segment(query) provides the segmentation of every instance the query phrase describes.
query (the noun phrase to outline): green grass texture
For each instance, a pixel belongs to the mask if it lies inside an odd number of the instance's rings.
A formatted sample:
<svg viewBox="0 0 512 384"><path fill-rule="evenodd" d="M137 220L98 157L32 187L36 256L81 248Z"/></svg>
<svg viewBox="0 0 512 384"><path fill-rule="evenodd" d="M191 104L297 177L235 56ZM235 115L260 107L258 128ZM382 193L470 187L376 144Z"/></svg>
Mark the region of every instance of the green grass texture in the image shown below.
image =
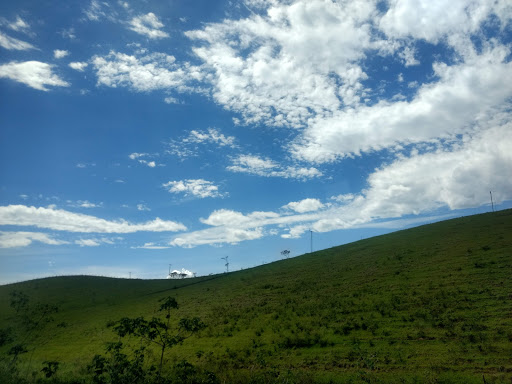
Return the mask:
<svg viewBox="0 0 512 384"><path fill-rule="evenodd" d="M96 353L103 353L106 342L117 340L114 333L105 325L122 317L157 316L158 299L168 296L175 297L181 307L173 314L172 321L178 322L179 318L199 316L208 328L165 353L165 364L169 367L183 360L213 372L225 383L263 382L306 383L481 383L512 383L512 209L454 219L400 231L236 272L181 280L145 280L79 276L53 277L0 286L0 328L16 328L14 311L9 304L9 293L15 290L24 292L34 302L57 305L59 309L54 318L28 346L30 352L20 357L20 369L33 375L40 370L44 361L60 361L60 378L85 377L87 365ZM9 345L0 348L0 356L6 356ZM155 361L160 357L155 349L149 357ZM135 345L139 340L127 340Z"/></svg>

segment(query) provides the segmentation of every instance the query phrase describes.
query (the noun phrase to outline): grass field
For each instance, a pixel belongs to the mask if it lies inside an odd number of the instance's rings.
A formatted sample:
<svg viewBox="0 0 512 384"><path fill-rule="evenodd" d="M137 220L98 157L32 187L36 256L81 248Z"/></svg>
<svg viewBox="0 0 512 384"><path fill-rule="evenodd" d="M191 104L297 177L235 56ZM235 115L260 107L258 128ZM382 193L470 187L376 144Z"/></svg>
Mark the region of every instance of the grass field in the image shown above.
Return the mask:
<svg viewBox="0 0 512 384"><path fill-rule="evenodd" d="M183 359L198 367L214 372L221 382L236 383L252 382L417 383L484 383L512 383L512 210L459 218L397 232L237 272L183 280L135 280L80 276L50 278L0 286L0 328L17 330L14 311L9 305L9 293L15 290L24 292L32 303L47 303L58 306L59 311L41 333L28 344L29 352L21 356L19 367L24 379L34 381L41 376L42 361L60 361L59 370L55 377L63 381L78 378L87 383L87 366L95 354L104 352L105 343L117 339L106 323L124 317L155 316L160 297L175 296L180 306L174 317L199 316L208 326L203 331L168 351L165 356L165 370ZM0 356L7 356L8 344L0 348ZM156 350L151 358L158 359Z"/></svg>

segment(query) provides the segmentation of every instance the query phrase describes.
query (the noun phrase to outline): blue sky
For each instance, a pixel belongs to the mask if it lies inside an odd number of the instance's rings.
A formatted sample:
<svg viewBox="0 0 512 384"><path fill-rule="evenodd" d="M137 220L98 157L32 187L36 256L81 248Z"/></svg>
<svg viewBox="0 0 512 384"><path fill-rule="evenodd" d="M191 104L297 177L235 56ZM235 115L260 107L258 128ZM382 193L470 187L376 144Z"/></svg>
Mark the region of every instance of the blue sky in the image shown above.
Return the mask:
<svg viewBox="0 0 512 384"><path fill-rule="evenodd" d="M39 277L68 274L92 274L122 277L165 278L169 267L203 275L224 271L223 257L229 256L231 271L277 260L287 248L293 257L309 251L311 231L315 250L447 218L490 211L490 190L497 210L511 207L512 193L512 6L508 0L396 1L264 0L226 1L127 1L51 2L21 1L0 3L0 284Z"/></svg>

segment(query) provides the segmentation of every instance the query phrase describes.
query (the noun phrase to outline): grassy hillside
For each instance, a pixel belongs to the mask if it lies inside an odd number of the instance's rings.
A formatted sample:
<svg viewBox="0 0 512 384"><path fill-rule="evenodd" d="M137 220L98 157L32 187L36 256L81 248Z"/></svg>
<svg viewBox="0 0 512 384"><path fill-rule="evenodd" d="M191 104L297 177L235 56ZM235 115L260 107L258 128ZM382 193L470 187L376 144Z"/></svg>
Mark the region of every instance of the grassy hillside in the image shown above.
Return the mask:
<svg viewBox="0 0 512 384"><path fill-rule="evenodd" d="M46 326L42 337L34 341L30 352L22 357L20 367L27 372L39 371L44 360L60 361L60 377L85 376L85 368L95 354L103 352L105 343L116 339L107 322L126 316L155 316L159 298L174 296L180 305L175 317L198 316L209 326L203 331L165 354L166 367L184 359L197 366L212 371L224 382L312 382L483 383L482 375L488 383L512 383L512 210L450 220L393 233L238 272L186 280L131 280L79 276L42 279L0 287L0 328L13 327L14 311L9 305L9 291L22 291L34 302L56 304L59 308L54 321ZM6 355L9 345L0 348L0 355Z"/></svg>

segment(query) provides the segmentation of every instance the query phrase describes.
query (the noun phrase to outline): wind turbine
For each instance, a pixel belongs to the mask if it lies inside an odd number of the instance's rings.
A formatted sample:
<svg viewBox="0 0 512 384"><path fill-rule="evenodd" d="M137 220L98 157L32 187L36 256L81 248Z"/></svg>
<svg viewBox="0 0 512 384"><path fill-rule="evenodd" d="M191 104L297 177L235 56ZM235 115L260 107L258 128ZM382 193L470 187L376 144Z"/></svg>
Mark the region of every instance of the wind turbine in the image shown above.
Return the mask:
<svg viewBox="0 0 512 384"><path fill-rule="evenodd" d="M226 257L222 257L221 259L225 260L226 264L225 263L226 269L227 274L229 271L229 267L228 256L224 256Z"/></svg>

